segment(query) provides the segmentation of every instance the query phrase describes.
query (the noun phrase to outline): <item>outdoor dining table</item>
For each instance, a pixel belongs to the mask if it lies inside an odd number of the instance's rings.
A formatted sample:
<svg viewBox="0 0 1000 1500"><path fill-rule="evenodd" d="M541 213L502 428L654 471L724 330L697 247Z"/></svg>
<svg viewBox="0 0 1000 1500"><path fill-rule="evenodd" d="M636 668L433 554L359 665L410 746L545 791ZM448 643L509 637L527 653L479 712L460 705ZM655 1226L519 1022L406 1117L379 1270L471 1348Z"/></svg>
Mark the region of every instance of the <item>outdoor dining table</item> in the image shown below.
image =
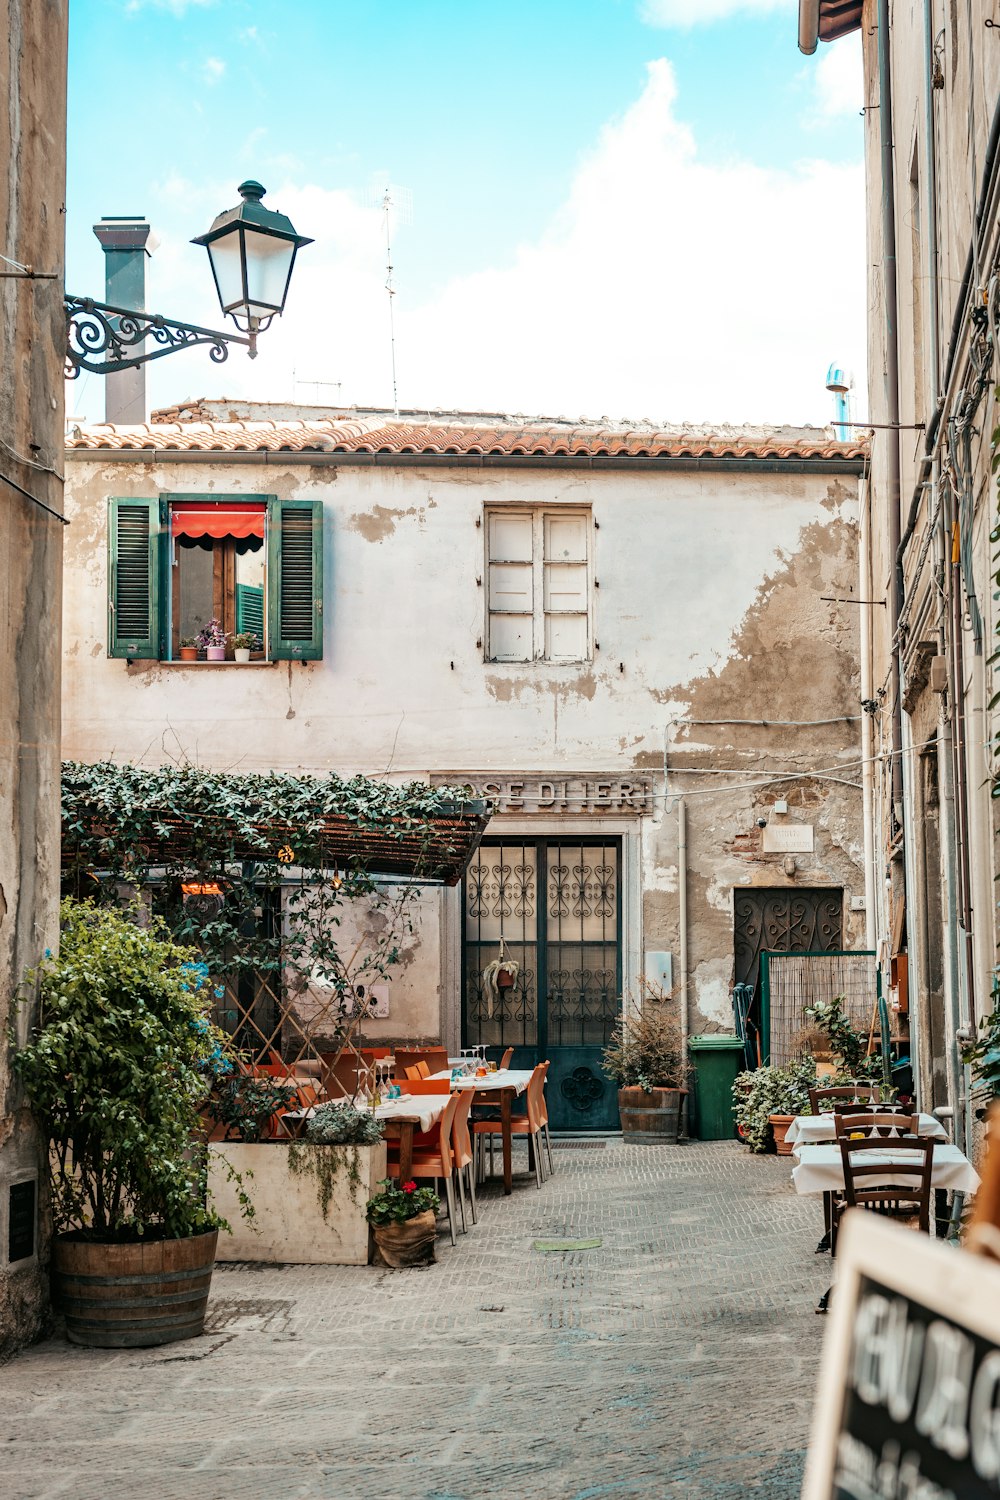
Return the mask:
<svg viewBox="0 0 1000 1500"><path fill-rule="evenodd" d="M453 1089L473 1089L475 1104L489 1104L498 1101L500 1110L504 1193L509 1196L513 1190L512 1167L512 1105L514 1098L525 1092L532 1075L530 1070L506 1069L493 1072L481 1077L469 1075L454 1079L447 1070L431 1076L438 1080L450 1079Z"/></svg>
<svg viewBox="0 0 1000 1500"><path fill-rule="evenodd" d="M375 1117L383 1124L383 1133L386 1139L398 1139L400 1154L399 1182L404 1182L409 1179L412 1167L414 1131L418 1129L423 1132L429 1131L444 1112L448 1102L448 1094L402 1095L398 1098L386 1100L374 1109ZM286 1112L282 1117L283 1122L290 1122L296 1136L300 1135L307 1121L321 1105L315 1105L305 1109ZM358 1109L370 1109L369 1105L361 1101L352 1101Z"/></svg>
<svg viewBox="0 0 1000 1500"><path fill-rule="evenodd" d="M786 1142L793 1145L833 1142L837 1138L834 1112L824 1112L816 1115L797 1116L792 1122L785 1137ZM937 1140L947 1140L947 1133L940 1121L931 1115L921 1113L918 1117L917 1132L920 1136ZM878 1112L878 1106L872 1106L873 1112Z"/></svg>
<svg viewBox="0 0 1000 1500"><path fill-rule="evenodd" d="M807 1195L835 1192L844 1188L843 1162L839 1143L801 1144L794 1149L797 1163L792 1172L792 1182L796 1193ZM968 1196L976 1192L980 1181L978 1173L958 1147L951 1142L936 1142L933 1153L931 1183L935 1190L962 1192ZM881 1165L884 1158L886 1173L879 1176L880 1185L904 1186L912 1181L912 1167L908 1175L905 1169L905 1143L901 1143L894 1153L892 1140L886 1140L886 1153L868 1153L865 1160L867 1165ZM902 1170L892 1171L894 1160Z"/></svg>

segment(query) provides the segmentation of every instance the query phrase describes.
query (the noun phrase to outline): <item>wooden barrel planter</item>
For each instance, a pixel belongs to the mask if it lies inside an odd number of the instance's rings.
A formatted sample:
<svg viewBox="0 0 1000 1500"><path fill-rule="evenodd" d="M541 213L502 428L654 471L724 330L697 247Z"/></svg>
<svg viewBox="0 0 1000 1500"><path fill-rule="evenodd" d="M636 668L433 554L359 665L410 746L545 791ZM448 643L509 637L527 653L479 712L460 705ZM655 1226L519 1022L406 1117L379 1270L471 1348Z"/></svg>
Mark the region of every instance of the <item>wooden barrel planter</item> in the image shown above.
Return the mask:
<svg viewBox="0 0 1000 1500"><path fill-rule="evenodd" d="M682 1104L686 1089L659 1087L648 1092L640 1087L633 1086L618 1090L619 1110L624 1140L628 1143L676 1143L678 1139Z"/></svg>
<svg viewBox="0 0 1000 1500"><path fill-rule="evenodd" d="M53 1242L53 1285L60 1310L65 1314L67 1336L71 1342L92 1347L113 1348L145 1347L169 1343L199 1335L203 1328L218 1237L218 1230L194 1236L137 1243L103 1243L61 1236Z"/></svg>
<svg viewBox="0 0 1000 1500"><path fill-rule="evenodd" d="M378 1251L386 1265L393 1268L405 1268L417 1265L433 1263L435 1259L436 1215L431 1209L404 1221L371 1226Z"/></svg>

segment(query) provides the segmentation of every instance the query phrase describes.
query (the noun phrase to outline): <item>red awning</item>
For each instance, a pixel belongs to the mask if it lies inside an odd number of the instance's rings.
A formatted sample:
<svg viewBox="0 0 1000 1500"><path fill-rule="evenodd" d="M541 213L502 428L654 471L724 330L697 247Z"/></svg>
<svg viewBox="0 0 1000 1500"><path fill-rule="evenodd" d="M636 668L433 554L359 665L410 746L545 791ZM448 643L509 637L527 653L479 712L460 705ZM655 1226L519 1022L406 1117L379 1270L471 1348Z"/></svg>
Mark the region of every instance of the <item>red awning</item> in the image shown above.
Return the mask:
<svg viewBox="0 0 1000 1500"><path fill-rule="evenodd" d="M173 536L224 538L222 537L246 538L252 536L263 538L266 507L265 503L231 503L173 502L170 508Z"/></svg>

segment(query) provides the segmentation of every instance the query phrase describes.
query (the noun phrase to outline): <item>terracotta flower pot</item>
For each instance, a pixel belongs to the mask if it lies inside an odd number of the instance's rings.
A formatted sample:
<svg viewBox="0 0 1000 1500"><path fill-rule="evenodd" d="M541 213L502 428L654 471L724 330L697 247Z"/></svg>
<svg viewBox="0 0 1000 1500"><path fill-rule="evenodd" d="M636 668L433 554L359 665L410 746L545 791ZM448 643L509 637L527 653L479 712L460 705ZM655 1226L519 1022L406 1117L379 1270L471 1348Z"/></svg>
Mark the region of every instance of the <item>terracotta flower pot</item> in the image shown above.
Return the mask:
<svg viewBox="0 0 1000 1500"><path fill-rule="evenodd" d="M427 1210L405 1221L372 1226L375 1243L385 1264L393 1268L405 1268L417 1265L435 1263L436 1214L431 1210Z"/></svg>
<svg viewBox="0 0 1000 1500"><path fill-rule="evenodd" d="M179 656L181 661L197 661L198 657L198 648L195 646L181 646L179 649Z"/></svg>
<svg viewBox="0 0 1000 1500"><path fill-rule="evenodd" d="M777 1154L782 1155L791 1155L793 1150L792 1144L786 1141L786 1135L795 1117L791 1115L771 1114L768 1119L772 1128Z"/></svg>
<svg viewBox="0 0 1000 1500"><path fill-rule="evenodd" d="M515 983L515 977L511 971L506 969L500 969L497 974L496 982L498 989L508 989L513 987Z"/></svg>

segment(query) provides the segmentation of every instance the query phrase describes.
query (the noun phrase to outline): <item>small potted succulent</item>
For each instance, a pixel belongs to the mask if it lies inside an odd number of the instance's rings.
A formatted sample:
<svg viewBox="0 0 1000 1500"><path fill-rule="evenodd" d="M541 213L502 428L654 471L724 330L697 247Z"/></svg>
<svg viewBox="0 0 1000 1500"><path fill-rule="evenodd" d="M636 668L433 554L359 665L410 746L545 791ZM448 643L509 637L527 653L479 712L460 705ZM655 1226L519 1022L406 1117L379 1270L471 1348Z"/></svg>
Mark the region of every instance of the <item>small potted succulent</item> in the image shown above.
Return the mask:
<svg viewBox="0 0 1000 1500"><path fill-rule="evenodd" d="M180 660L185 661L197 661L198 657L198 639L193 636L187 636L180 639Z"/></svg>
<svg viewBox="0 0 1000 1500"><path fill-rule="evenodd" d="M366 1213L376 1244L384 1262L392 1268L404 1268L416 1265L433 1263L437 1213L440 1206L440 1197L430 1188L421 1188L412 1180L399 1185L390 1178L385 1178L378 1183L382 1191L367 1201Z"/></svg>
<svg viewBox="0 0 1000 1500"><path fill-rule="evenodd" d="M242 663L250 662L252 652L261 650L261 643L255 632L238 632L231 635L229 639L233 649L234 661Z"/></svg>
<svg viewBox="0 0 1000 1500"><path fill-rule="evenodd" d="M198 646L204 649L206 660L213 661L225 661L227 635L218 619L212 618L202 626L196 638Z"/></svg>

